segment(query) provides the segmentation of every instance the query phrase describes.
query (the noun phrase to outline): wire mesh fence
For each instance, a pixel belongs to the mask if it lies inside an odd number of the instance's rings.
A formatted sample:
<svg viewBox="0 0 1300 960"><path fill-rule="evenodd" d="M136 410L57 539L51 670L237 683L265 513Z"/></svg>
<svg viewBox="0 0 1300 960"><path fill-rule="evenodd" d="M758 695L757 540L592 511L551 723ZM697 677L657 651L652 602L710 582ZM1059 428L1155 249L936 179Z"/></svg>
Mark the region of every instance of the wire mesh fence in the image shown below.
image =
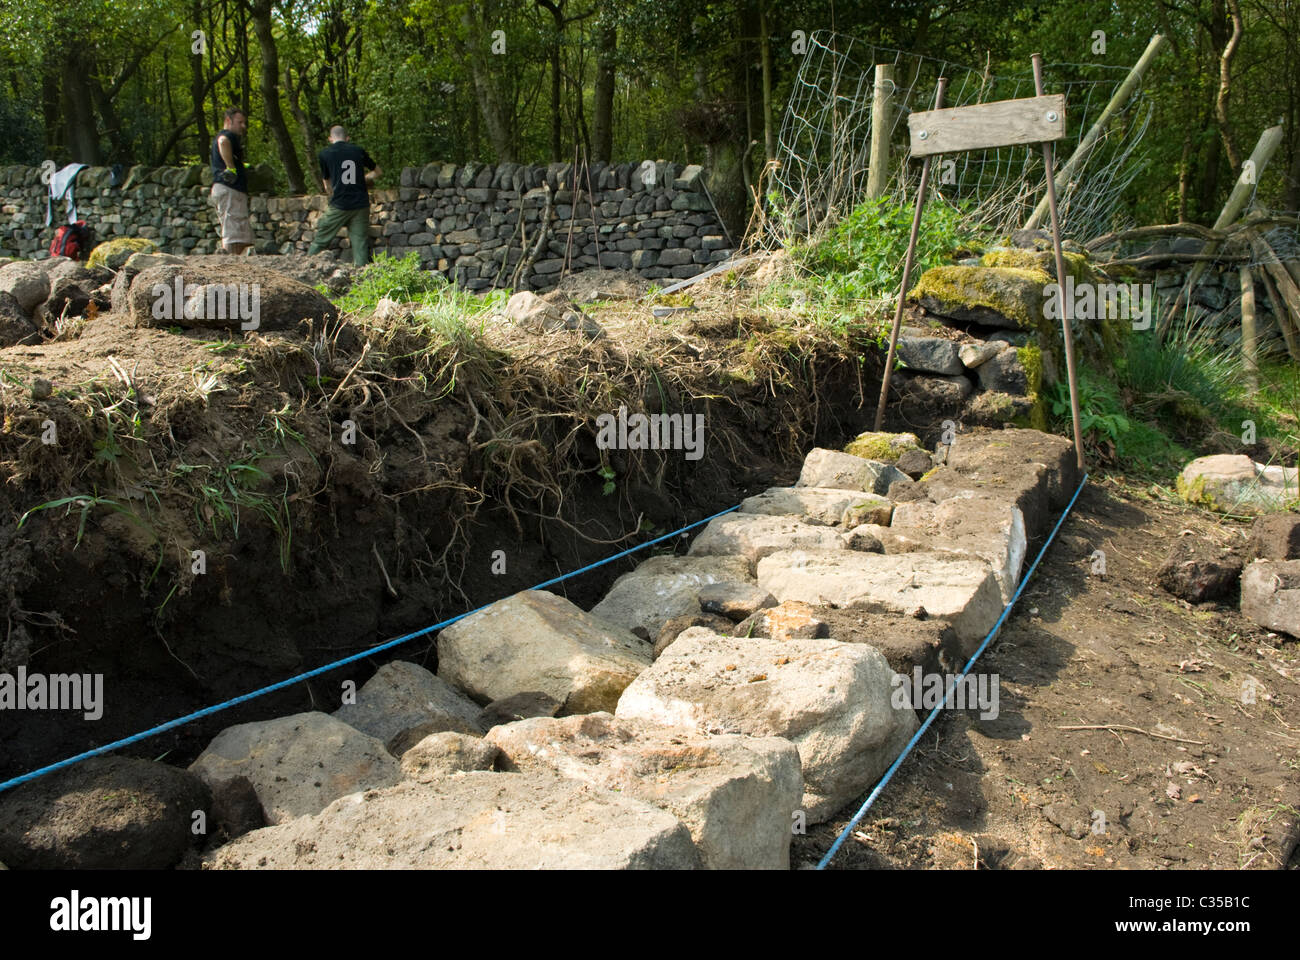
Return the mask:
<svg viewBox="0 0 1300 960"><path fill-rule="evenodd" d="M869 174L875 64L894 65L889 137L891 162L886 193L898 201L915 195L921 165L908 162L908 115L932 108L938 78L948 78L945 108L1035 96L1032 74L1006 75L857 41L847 36L821 31L812 33L781 123L776 161L770 168L766 187L770 209L759 242L769 246L785 245L795 236L815 236L865 199ZM961 208L967 221L1003 233L1022 226L1046 190L1042 154L1037 144L937 157L930 181L940 196ZM1081 239L1128 226L1120 198L1142 168L1140 145L1150 121L1153 105L1139 88L1113 117L1088 157L1076 168L1058 196L1063 233ZM1058 171L1127 76L1127 66L1060 63L1044 65L1044 92L1066 94L1067 136L1056 144Z"/></svg>

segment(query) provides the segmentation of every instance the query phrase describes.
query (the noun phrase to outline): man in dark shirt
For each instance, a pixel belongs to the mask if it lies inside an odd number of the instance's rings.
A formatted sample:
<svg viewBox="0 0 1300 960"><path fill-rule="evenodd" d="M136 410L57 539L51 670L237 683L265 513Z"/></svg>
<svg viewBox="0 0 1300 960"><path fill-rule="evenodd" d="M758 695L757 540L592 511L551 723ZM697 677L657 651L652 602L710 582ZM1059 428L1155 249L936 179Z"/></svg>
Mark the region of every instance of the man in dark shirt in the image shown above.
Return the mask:
<svg viewBox="0 0 1300 960"><path fill-rule="evenodd" d="M331 242L340 228L347 225L354 264L361 266L368 262L369 198L367 184L381 175L382 171L364 149L348 141L344 127L335 125L330 131L330 145L319 153L319 167L325 191L331 195L328 208L318 221L314 238L309 250L309 255L317 254Z"/></svg>
<svg viewBox="0 0 1300 960"><path fill-rule="evenodd" d="M246 116L240 108L230 107L224 114L224 127L213 141L210 158L213 177L211 199L216 208L221 230L221 238L225 251L232 254L244 254L252 245L254 240L249 211L249 203L243 139L247 129Z"/></svg>

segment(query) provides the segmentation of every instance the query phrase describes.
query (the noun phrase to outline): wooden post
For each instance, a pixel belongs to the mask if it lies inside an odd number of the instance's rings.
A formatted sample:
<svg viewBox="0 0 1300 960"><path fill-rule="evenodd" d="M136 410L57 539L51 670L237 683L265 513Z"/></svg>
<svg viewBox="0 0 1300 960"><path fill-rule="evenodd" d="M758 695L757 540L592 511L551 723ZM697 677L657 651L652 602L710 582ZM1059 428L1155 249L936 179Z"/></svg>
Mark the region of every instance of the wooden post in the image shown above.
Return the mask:
<svg viewBox="0 0 1300 960"><path fill-rule="evenodd" d="M1085 468L1080 423L1075 352L1072 331L1072 306L1065 297L1067 271L1062 247L1053 168L1053 143L1045 141L1042 146L1046 177L1046 196L1049 211L1056 269L1057 293L1062 322L1076 459L1079 468L1082 472ZM1043 97L1042 60L1041 54L1035 53L1032 57L1036 96Z"/></svg>
<svg viewBox="0 0 1300 960"><path fill-rule="evenodd" d="M1252 194L1274 152L1281 143L1283 134L1283 126L1279 125L1264 130L1247 163L1252 174L1248 179L1245 175L1245 171L1239 176L1229 197L1213 227L1217 231L1224 230L1234 222Z"/></svg>
<svg viewBox="0 0 1300 960"><path fill-rule="evenodd" d="M907 291L910 280L925 202L932 156L927 155L924 160L918 190L898 301L892 326L887 356L873 429L878 432L882 429L885 410ZM935 98L935 109L941 108L948 78L940 77L937 82Z"/></svg>
<svg viewBox="0 0 1300 960"><path fill-rule="evenodd" d="M1253 193L1266 166L1282 140L1283 130L1282 124L1264 130L1213 227L1214 231L1222 231L1235 221L1248 200ZM1199 261L1193 267L1173 304L1158 325L1157 335L1162 337L1173 317L1182 309L1191 291L1204 273L1209 261ZM1216 252L1221 245L1218 241L1210 241L1202 251L1206 255ZM1248 169L1251 176L1245 175Z"/></svg>
<svg viewBox="0 0 1300 960"><path fill-rule="evenodd" d="M890 138L892 131L893 120L890 102L895 89L893 64L876 64L871 121L872 126L867 186L867 198L875 200L885 194L889 170Z"/></svg>
<svg viewBox="0 0 1300 960"><path fill-rule="evenodd" d="M1239 269L1241 289L1241 328L1243 360L1247 384L1253 390L1258 390L1258 363L1254 285L1253 275L1249 266L1243 264Z"/></svg>
<svg viewBox="0 0 1300 960"><path fill-rule="evenodd" d="M1273 315L1285 342L1288 352L1292 359L1300 361L1300 354L1291 319L1288 315L1287 310L1281 299L1269 272L1265 269L1260 276L1263 282Z"/></svg>
<svg viewBox="0 0 1300 960"><path fill-rule="evenodd" d="M1288 272L1295 284L1300 286L1300 263L1293 259L1279 262L1283 269ZM1300 302L1296 305L1300 314Z"/></svg>
<svg viewBox="0 0 1300 960"><path fill-rule="evenodd" d="M1064 191L1077 168L1081 165L1094 148L1106 126L1117 112L1131 97L1141 78L1166 42L1164 35L1155 34L1146 49L1093 125L1081 140L1075 151L1056 175L1055 189L1059 192ZM1044 195L1025 224L1025 229L1036 229L1047 211L1047 197Z"/></svg>
<svg viewBox="0 0 1300 960"><path fill-rule="evenodd" d="M1253 229L1247 232L1256 258L1263 267L1263 271L1271 301L1289 351L1293 358L1297 358L1297 345L1291 331L1292 326L1300 327L1300 287L1258 231ZM1275 295L1280 302L1274 301Z"/></svg>

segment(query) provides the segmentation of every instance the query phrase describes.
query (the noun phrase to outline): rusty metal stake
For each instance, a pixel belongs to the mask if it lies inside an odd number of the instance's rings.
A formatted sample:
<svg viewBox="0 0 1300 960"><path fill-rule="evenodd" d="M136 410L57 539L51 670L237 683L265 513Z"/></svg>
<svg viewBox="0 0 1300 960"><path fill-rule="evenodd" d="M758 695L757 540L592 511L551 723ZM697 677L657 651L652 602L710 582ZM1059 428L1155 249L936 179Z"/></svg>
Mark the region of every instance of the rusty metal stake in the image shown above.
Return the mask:
<svg viewBox="0 0 1300 960"><path fill-rule="evenodd" d="M1042 147L1045 167L1047 196L1053 240L1057 278L1057 287L1063 330L1074 439L1078 467L1081 471L1085 469L1080 423L1075 355L1072 331L1072 312L1065 296L1066 271L1061 239L1055 185L1052 143L1044 141ZM1041 53L1033 53L1032 58L1036 96L1043 96L1042 63Z"/></svg>
<svg viewBox="0 0 1300 960"><path fill-rule="evenodd" d="M884 415L906 295L910 279L928 185L929 173L933 156L925 156L922 168L897 306L892 326L886 363L873 429L879 432L882 428ZM941 109L948 79L940 76L937 82L934 109Z"/></svg>

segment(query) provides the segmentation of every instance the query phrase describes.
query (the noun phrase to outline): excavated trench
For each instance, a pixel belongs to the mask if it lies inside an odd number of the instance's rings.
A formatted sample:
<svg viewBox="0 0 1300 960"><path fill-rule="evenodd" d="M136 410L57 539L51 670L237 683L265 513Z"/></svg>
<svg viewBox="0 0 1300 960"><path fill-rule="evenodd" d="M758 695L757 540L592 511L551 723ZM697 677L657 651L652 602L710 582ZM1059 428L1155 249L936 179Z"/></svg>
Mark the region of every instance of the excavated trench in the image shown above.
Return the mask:
<svg viewBox="0 0 1300 960"><path fill-rule="evenodd" d="M0 514L0 582L9 610L0 672L103 674L103 716L91 722L75 711L9 712L0 741L0 779L17 775L354 653L535 585L717 512L767 487L794 482L802 454L815 445L838 447L871 424L881 361L870 340L855 345L782 330L733 310L730 317L699 320L635 345L620 341L618 329L592 344L571 332L444 348L434 356L355 320L331 332L325 354L307 338L270 337L243 349L214 346L211 334L132 329L110 314L91 320L75 339L4 350L5 473ZM120 752L185 765L225 726L310 710L335 710L345 680L361 685L383 661L402 659L437 668L431 635L151 738ZM623 404L633 412L703 414L704 440L699 460L680 450L600 450L596 417ZM588 610L616 578L667 543L550 587ZM226 389L194 398L199 362L210 363ZM935 436L941 417L921 426L912 419L887 425ZM35 438L52 419L62 440L54 449ZM339 442L348 419L362 438L353 446ZM39 378L52 381L53 396L31 388ZM130 377L115 384L106 357Z"/></svg>

